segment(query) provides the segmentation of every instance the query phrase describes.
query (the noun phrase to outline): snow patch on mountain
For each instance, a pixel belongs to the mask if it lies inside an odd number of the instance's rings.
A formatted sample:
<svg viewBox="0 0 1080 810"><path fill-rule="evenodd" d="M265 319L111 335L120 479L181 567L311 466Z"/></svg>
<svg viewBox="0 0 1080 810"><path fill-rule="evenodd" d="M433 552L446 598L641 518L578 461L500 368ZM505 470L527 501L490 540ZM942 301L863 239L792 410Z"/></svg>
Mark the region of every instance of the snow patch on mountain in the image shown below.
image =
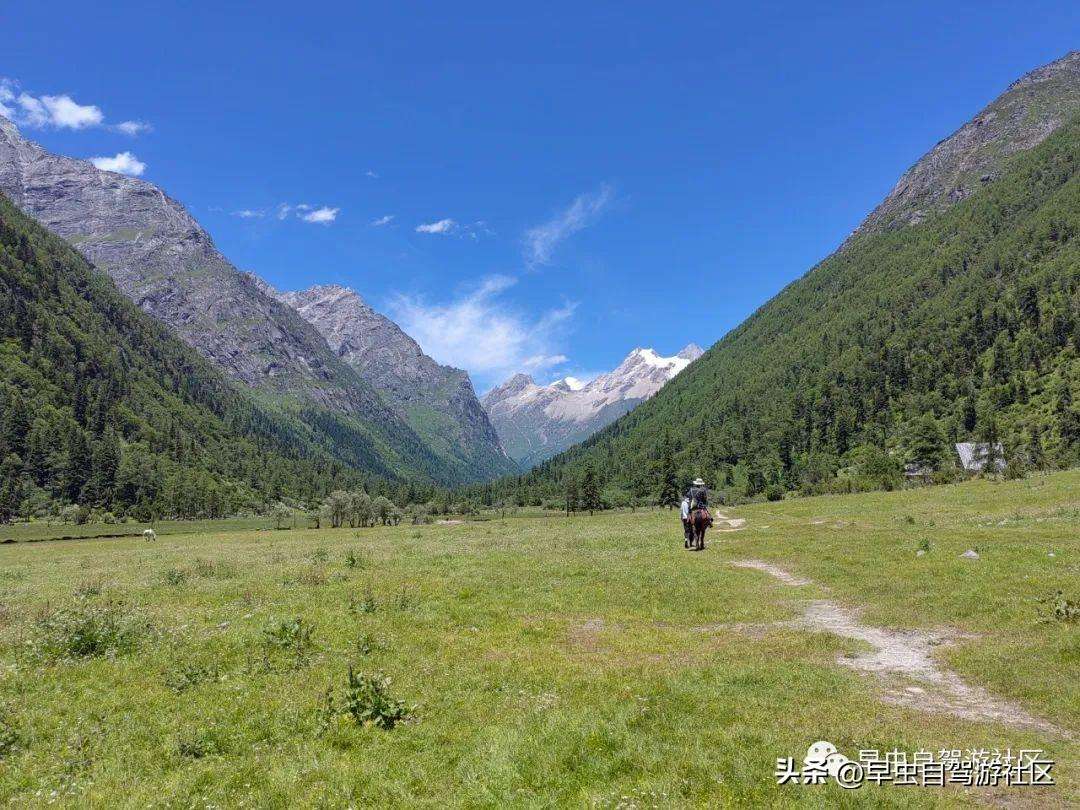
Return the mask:
<svg viewBox="0 0 1080 810"><path fill-rule="evenodd" d="M507 452L515 460L527 465L535 464L588 437L657 392L660 388L703 353L698 345L690 344L673 357L663 357L651 348L636 348L612 371L599 375L587 383L571 376L547 385L539 385L529 375L517 374L485 395L481 401Z"/></svg>

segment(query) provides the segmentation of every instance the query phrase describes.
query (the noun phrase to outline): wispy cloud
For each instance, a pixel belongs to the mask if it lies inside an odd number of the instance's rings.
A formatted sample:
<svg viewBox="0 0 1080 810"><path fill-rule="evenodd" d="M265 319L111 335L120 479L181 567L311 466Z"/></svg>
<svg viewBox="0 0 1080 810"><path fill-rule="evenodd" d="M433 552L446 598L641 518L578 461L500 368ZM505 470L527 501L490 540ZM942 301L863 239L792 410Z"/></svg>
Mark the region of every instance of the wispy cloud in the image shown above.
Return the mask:
<svg viewBox="0 0 1080 810"><path fill-rule="evenodd" d="M395 215L385 215L372 221L370 224L375 227L380 227L385 226L389 224L395 219Z"/></svg>
<svg viewBox="0 0 1080 810"><path fill-rule="evenodd" d="M372 170L366 170L365 175L369 178L373 179L377 179L381 176L378 173Z"/></svg>
<svg viewBox="0 0 1080 810"><path fill-rule="evenodd" d="M293 216L305 222L315 224L328 225L334 223L341 211L340 207L324 206L316 206L306 203L291 204L283 202L272 208L243 208L231 212L233 216L243 219L259 219L271 217L279 221L283 221Z"/></svg>
<svg viewBox="0 0 1080 810"><path fill-rule="evenodd" d="M557 349L577 306L571 302L533 317L519 312L502 295L517 282L510 276L497 275L486 278L476 287L448 302L432 304L416 297L400 296L390 302L389 309L400 326L418 341L425 351L438 361L466 369L480 386L489 386L518 371L542 372L565 362L568 358Z"/></svg>
<svg viewBox="0 0 1080 810"><path fill-rule="evenodd" d="M146 164L138 159L133 153L126 151L111 157L105 156L88 158L90 162L100 170L118 173L131 176L141 176L146 168Z"/></svg>
<svg viewBox="0 0 1080 810"><path fill-rule="evenodd" d="M50 95L35 95L21 89L18 82L3 77L0 81L0 114L22 127L78 130L105 126L105 116L100 107L92 104L79 104L68 94ZM150 124L139 121L124 121L112 128L126 134L135 135L151 130Z"/></svg>
<svg viewBox="0 0 1080 810"><path fill-rule="evenodd" d="M452 218L447 218L433 222L421 224L415 227L415 231L419 233L444 235L452 233L457 228L457 223Z"/></svg>
<svg viewBox="0 0 1080 810"><path fill-rule="evenodd" d="M548 264L558 246L568 238L596 221L610 204L614 196L612 188L605 183L597 191L578 195L570 205L546 222L527 230L524 239L524 253L526 262L530 267Z"/></svg>
<svg viewBox="0 0 1080 810"><path fill-rule="evenodd" d="M128 121L124 121L114 126L114 129L122 133L134 137L152 131L153 127L148 123L141 121L132 120Z"/></svg>
<svg viewBox="0 0 1080 810"><path fill-rule="evenodd" d="M454 236L460 239L470 239L478 242L482 237L493 236L496 232L483 220L478 220L474 222L462 223L450 218L446 218L435 222L423 223L414 228L417 233L447 236Z"/></svg>
<svg viewBox="0 0 1080 810"><path fill-rule="evenodd" d="M307 223L329 225L335 221L340 211L337 207L322 206L317 208L312 208L299 215L300 219Z"/></svg>

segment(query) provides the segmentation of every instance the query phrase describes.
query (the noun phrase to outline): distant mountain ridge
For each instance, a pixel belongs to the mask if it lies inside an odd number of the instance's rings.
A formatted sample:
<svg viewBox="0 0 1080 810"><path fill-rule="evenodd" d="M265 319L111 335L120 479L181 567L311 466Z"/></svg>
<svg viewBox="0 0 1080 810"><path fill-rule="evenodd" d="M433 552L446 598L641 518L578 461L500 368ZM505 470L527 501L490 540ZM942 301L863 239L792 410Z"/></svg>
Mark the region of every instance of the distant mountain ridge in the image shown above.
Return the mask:
<svg viewBox="0 0 1080 810"><path fill-rule="evenodd" d="M118 290L110 278L90 265L83 255L21 211L0 192L0 426L0 522L19 516L49 514L68 503L140 517L220 517L238 510L255 510L274 500L312 501L336 488L364 483L365 477L336 459L307 425L232 382L164 324L144 312Z"/></svg>
<svg viewBox="0 0 1080 810"><path fill-rule="evenodd" d="M380 393L387 405L441 453L454 457L477 477L517 470L516 466L503 451L496 433L478 400L467 373L463 370L439 364L423 352L420 346L395 323L370 307L358 293L340 284L316 285L301 291L279 292L268 285L264 287L269 293L290 306L319 331L335 354L355 370Z"/></svg>
<svg viewBox="0 0 1080 810"><path fill-rule="evenodd" d="M502 452L493 433L469 411L469 395L459 384L447 393L447 399L462 405L423 414L397 400L394 390L375 391L388 376L377 372L378 364L353 363L332 349L318 327L270 292L261 278L237 270L215 247L210 236L181 205L149 182L98 169L89 162L55 155L23 137L13 123L0 116L0 188L18 207L74 246L146 312L171 327L182 339L236 380L275 397L321 434L324 445L346 462L387 477L428 478L442 484L465 483L515 470ZM474 421L460 427L453 420L458 410ZM383 335L395 331L380 324Z"/></svg>
<svg viewBox="0 0 1080 810"><path fill-rule="evenodd" d="M997 98L954 133L938 143L903 174L889 194L866 218L850 238L919 223L929 215L969 197L1000 174L1003 162L1013 155L1033 148L1080 111L1080 51L1073 51L1058 60L1029 72L1014 82Z"/></svg>
<svg viewBox="0 0 1080 810"><path fill-rule="evenodd" d="M673 357L662 357L650 348L636 348L613 370L583 384L572 378L565 378L549 385L539 385L527 374L517 374L483 396L481 402L510 457L525 467L532 466L587 438L656 393L660 388L703 353L696 344L690 344Z"/></svg>
<svg viewBox="0 0 1080 810"><path fill-rule="evenodd" d="M1021 78L961 129L921 158L843 246L763 305L651 399L589 440L551 459L506 487L550 494L591 468L605 482L648 493L659 493L663 470L674 467L681 482L699 474L726 496L779 497L792 488L810 493L899 486L902 461L934 466L960 441L1000 443L1015 468L1066 467L1080 463L1080 140L1080 53L1074 52Z"/></svg>

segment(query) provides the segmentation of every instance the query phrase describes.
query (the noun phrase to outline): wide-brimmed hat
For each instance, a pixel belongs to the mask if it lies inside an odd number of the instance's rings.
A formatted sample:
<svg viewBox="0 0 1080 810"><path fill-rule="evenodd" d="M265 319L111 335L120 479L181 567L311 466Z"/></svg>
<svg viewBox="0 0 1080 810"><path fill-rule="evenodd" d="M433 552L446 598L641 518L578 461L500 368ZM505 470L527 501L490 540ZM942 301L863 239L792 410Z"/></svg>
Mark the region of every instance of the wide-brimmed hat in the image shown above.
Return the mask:
<svg viewBox="0 0 1080 810"><path fill-rule="evenodd" d="M696 486L704 486L705 482L700 478L696 478L692 483Z"/></svg>

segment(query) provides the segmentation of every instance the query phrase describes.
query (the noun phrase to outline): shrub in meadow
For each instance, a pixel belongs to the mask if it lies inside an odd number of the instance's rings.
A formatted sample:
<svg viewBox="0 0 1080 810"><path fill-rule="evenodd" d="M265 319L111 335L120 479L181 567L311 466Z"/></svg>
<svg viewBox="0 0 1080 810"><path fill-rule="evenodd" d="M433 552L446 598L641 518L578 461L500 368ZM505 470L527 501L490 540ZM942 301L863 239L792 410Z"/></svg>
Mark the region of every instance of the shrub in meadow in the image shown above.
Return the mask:
<svg viewBox="0 0 1080 810"><path fill-rule="evenodd" d="M35 624L33 636L27 643L31 657L45 660L74 659L127 653L134 649L148 626L136 617L121 602L94 603L81 599L68 606L51 609L39 618Z"/></svg>

